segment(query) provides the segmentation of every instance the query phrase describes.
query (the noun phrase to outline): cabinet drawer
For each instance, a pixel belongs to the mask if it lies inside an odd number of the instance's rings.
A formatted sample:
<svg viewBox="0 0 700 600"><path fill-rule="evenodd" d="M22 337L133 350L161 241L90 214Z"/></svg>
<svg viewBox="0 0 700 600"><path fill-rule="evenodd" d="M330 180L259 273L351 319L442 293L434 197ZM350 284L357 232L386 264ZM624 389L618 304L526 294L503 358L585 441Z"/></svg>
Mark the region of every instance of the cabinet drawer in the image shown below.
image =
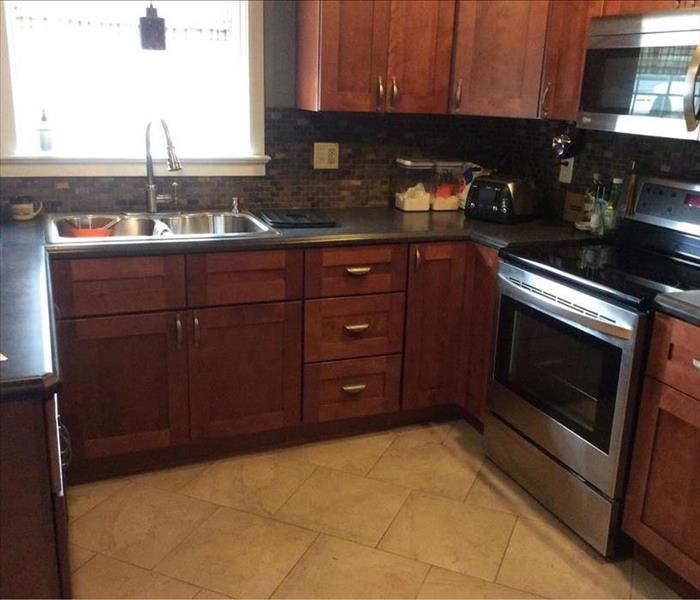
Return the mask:
<svg viewBox="0 0 700 600"><path fill-rule="evenodd" d="M292 251L254 251L200 254L187 256L187 285L188 303L192 306L210 306L300 299L302 290L302 271L303 253L299 250Z"/></svg>
<svg viewBox="0 0 700 600"><path fill-rule="evenodd" d="M304 422L313 423L397 411L399 407L401 355L392 355L359 359L327 362L306 365L304 369Z"/></svg>
<svg viewBox="0 0 700 600"><path fill-rule="evenodd" d="M184 256L152 256L146 257L109 258L64 260L56 259L51 262L51 270L54 302L58 308L60 318L152 311L179 308L185 306L185 285Z"/></svg>
<svg viewBox="0 0 700 600"><path fill-rule="evenodd" d="M647 370L647 374L695 398L700 400L700 328L661 313L656 313Z"/></svg>
<svg viewBox="0 0 700 600"><path fill-rule="evenodd" d="M339 248L326 248L307 250L305 256L305 293L307 297L324 297L391 292L404 290L406 285L407 245L382 245L374 246Z"/></svg>
<svg viewBox="0 0 700 600"><path fill-rule="evenodd" d="M312 300L305 302L305 362L311 362L396 353L401 352L403 335L404 307L404 293L393 293L360 297Z"/></svg>

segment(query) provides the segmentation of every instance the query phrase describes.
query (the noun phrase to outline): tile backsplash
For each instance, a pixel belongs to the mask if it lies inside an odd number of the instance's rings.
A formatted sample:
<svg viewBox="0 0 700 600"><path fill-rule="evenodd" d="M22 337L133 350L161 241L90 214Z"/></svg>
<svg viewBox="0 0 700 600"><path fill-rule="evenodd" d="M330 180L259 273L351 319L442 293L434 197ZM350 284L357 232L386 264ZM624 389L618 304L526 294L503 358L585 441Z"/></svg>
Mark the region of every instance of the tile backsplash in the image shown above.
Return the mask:
<svg viewBox="0 0 700 600"><path fill-rule="evenodd" d="M700 143L589 131L584 149L576 159L573 183L567 186L557 183L558 165L551 152L551 137L563 129L564 123L533 120L443 116L348 113L314 113L288 108L271 108L266 110L266 152L272 157L264 177L178 177L182 192L181 209L229 207L232 195L239 197L244 208L275 207L330 207L385 206L390 204L397 156L425 156L471 160L506 172L533 177L550 213L558 213L563 190L583 190L595 171L607 177L624 175L633 159L640 171L700 181ZM43 202L48 211L144 210L145 206L145 168L143 177L3 178L0 182L0 197L5 201L11 196L30 195ZM340 169L331 171L312 169L313 141L339 142L340 146ZM171 177L157 178L162 187L170 182Z"/></svg>

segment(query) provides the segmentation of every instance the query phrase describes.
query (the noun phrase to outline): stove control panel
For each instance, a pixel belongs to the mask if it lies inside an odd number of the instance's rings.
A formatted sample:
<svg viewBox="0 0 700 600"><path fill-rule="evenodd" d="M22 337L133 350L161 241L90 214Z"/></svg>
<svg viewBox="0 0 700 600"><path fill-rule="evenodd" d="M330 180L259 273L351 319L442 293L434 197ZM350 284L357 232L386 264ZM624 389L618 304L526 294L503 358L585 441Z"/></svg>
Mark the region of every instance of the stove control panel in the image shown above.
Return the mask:
<svg viewBox="0 0 700 600"><path fill-rule="evenodd" d="M629 218L651 224L669 228L700 236L700 183L684 182L650 177L640 179L638 183L634 209Z"/></svg>

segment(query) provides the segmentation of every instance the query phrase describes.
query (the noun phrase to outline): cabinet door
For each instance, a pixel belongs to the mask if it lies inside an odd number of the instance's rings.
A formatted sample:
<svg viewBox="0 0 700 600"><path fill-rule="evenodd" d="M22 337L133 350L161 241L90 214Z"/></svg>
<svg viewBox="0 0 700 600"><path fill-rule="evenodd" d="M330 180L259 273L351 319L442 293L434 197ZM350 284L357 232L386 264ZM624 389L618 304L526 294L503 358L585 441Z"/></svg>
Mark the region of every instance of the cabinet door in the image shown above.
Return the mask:
<svg viewBox="0 0 700 600"><path fill-rule="evenodd" d="M642 397L623 522L623 529L636 541L694 586L700 588L700 493L700 402L647 376Z"/></svg>
<svg viewBox="0 0 700 600"><path fill-rule="evenodd" d="M458 7L457 25L455 29L454 69L453 76L455 92L452 108L454 113L511 117L536 117L538 113L540 82L544 51L548 9L548 1L497 0L486 2L474 2L470 0L460 0Z"/></svg>
<svg viewBox="0 0 700 600"><path fill-rule="evenodd" d="M404 382L403 387L403 407L410 408L458 402L466 374L459 359L462 338L465 256L466 244L460 242L415 244L411 246L407 304Z"/></svg>
<svg viewBox="0 0 700 600"><path fill-rule="evenodd" d="M468 349L468 378L465 409L483 423L486 406L488 387L491 376L497 317L498 296L497 281L498 252L491 248L474 243L468 243L467 275L465 281L467 288L465 302L465 319L466 345Z"/></svg>
<svg viewBox="0 0 700 600"><path fill-rule="evenodd" d="M601 15L603 1L575 0L560 0L550 4L541 92L540 116L544 118L566 120L576 120L578 112L587 38L588 27L591 17Z"/></svg>
<svg viewBox="0 0 700 600"><path fill-rule="evenodd" d="M184 327L178 327L178 321L183 324L182 318L177 312L60 321L58 325L58 345L63 384L60 400L61 412L72 437L75 458L94 458L168 446L188 440L189 435L187 389L187 351L184 341Z"/></svg>
<svg viewBox="0 0 700 600"><path fill-rule="evenodd" d="M355 0L351 2L336 0L306 0L298 3L298 49L297 106L311 110L361 111L384 111L389 28L389 0Z"/></svg>
<svg viewBox="0 0 700 600"><path fill-rule="evenodd" d="M391 11L387 81L387 110L406 113L446 113L448 106L450 63L453 35L455 4L453 0L392 0Z"/></svg>
<svg viewBox="0 0 700 600"><path fill-rule="evenodd" d="M604 5L604 16L638 13L671 10L685 6L692 6L692 0L688 2L681 0L605 0Z"/></svg>
<svg viewBox="0 0 700 600"><path fill-rule="evenodd" d="M301 302L290 302L207 309L192 311L190 324L192 331L189 358L191 420L191 431L193 439L280 428L300 422L301 388Z"/></svg>

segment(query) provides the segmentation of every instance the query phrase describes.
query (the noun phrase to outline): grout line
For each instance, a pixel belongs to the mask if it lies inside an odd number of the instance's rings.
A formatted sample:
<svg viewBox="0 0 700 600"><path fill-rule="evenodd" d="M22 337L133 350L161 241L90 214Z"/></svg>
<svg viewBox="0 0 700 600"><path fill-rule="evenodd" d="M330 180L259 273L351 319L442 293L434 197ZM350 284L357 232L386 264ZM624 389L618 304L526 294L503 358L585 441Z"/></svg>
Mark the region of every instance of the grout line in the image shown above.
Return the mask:
<svg viewBox="0 0 700 600"><path fill-rule="evenodd" d="M414 598L418 598L430 572L434 566L430 564L426 563L422 563L424 564L428 564L428 568L425 573L419 586L418 587L415 595Z"/></svg>
<svg viewBox="0 0 700 600"><path fill-rule="evenodd" d="M302 554L299 558L280 581L274 589L269 595L268 598L271 598L294 570L307 554L322 534L323 533L319 532Z"/></svg>
<svg viewBox="0 0 700 600"><path fill-rule="evenodd" d="M319 465L314 465L310 463L305 463L314 467L309 474L292 492L272 514L275 517L288 503L292 498L316 472L319 468Z"/></svg>
<svg viewBox="0 0 700 600"><path fill-rule="evenodd" d="M510 546L515 529L521 517L517 516L516 515L515 520L502 555L496 574L493 580L494 583L496 583L505 559L505 557Z"/></svg>
<svg viewBox="0 0 700 600"><path fill-rule="evenodd" d="M409 489L409 493L408 493L397 511L375 545L374 547L379 550L379 546L384 539L387 533L392 526L395 522L397 517L403 509L407 502L413 491Z"/></svg>
<svg viewBox="0 0 700 600"><path fill-rule="evenodd" d="M75 486L67 486L66 489L67 493L66 498L68 501L66 506L68 514L68 524L69 528L73 524L84 517L106 501L107 500L130 485L135 484L132 480L119 477L115 477L115 478L98 481L92 483L98 483L114 481L125 479L125 484L98 501L95 505L79 516L74 519L70 519L70 506L69 508L70 501L69 497L70 493L70 488ZM88 486L92 484L84 484Z"/></svg>
<svg viewBox="0 0 700 600"><path fill-rule="evenodd" d="M372 464L368 470L363 474L364 477L368 477L370 473L378 463L384 456L398 438L398 434L393 434L393 438L387 445L376 460Z"/></svg>

